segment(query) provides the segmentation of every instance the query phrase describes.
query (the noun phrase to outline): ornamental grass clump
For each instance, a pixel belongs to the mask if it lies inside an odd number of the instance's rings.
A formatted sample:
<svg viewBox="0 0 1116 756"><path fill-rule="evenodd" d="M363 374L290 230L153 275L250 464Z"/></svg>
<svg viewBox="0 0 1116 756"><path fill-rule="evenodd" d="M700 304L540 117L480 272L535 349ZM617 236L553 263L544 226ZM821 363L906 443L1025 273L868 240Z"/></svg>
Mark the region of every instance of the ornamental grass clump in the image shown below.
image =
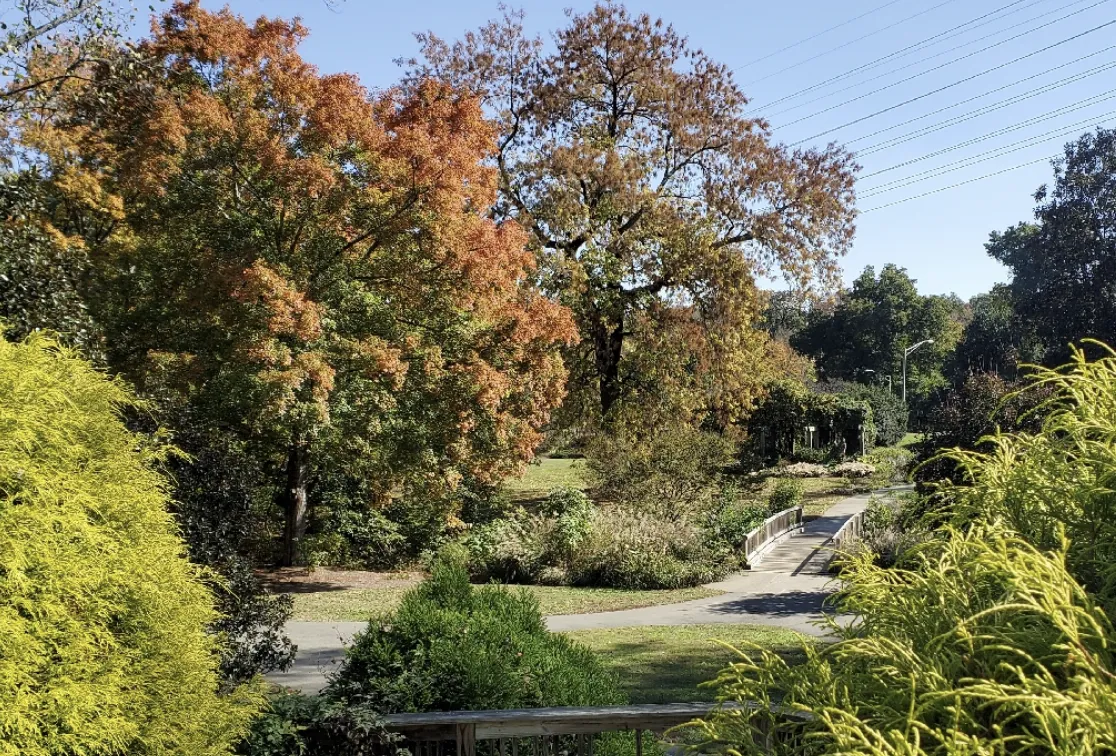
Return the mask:
<svg viewBox="0 0 1116 756"><path fill-rule="evenodd" d="M225 754L244 733L260 702L254 687L220 691L218 643L205 629L217 619L210 593L188 561L168 507L167 482L154 470L167 449L126 429L119 414L134 403L126 388L102 375L74 353L39 335L19 344L0 339L0 754L7 756L116 756Z"/></svg>

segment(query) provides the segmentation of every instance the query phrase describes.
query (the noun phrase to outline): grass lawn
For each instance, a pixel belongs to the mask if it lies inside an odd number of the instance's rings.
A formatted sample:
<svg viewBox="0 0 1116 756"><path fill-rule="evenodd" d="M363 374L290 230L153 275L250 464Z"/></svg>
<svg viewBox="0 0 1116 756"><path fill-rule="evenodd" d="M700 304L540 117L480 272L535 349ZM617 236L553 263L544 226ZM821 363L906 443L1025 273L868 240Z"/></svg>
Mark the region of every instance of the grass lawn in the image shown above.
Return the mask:
<svg viewBox="0 0 1116 756"><path fill-rule="evenodd" d="M701 683L714 679L720 670L736 658L735 654L712 641L717 639L740 647L749 642L789 655L801 655L801 641L807 637L786 629L752 625L717 624L709 625L628 627L570 632L569 637L592 648L616 675L633 703L673 703L715 700L715 689L698 687Z"/></svg>
<svg viewBox="0 0 1116 756"><path fill-rule="evenodd" d="M587 488L587 482L584 476L584 461L579 459L555 459L543 457L529 465L524 475L516 479L510 479L504 483L504 489L515 501L527 501L545 498L552 489L559 487Z"/></svg>
<svg viewBox="0 0 1116 756"><path fill-rule="evenodd" d="M906 433L902 439L896 444L900 448L906 448L922 441L925 435L921 433Z"/></svg>
<svg viewBox="0 0 1116 756"><path fill-rule="evenodd" d="M720 591L704 588L641 591L631 590L537 586L512 586L511 589L524 588L537 597L544 615L587 613L636 608L681 602L720 595ZM409 587L384 587L375 588L295 593L293 619L315 621L364 621L372 616L395 608Z"/></svg>
<svg viewBox="0 0 1116 756"><path fill-rule="evenodd" d="M825 510L851 495L847 489L848 484L843 477L821 477L819 478L805 478L799 479L803 485L804 491L803 500L805 517L822 515ZM761 495L766 498L782 478L770 477L764 483L764 487Z"/></svg>

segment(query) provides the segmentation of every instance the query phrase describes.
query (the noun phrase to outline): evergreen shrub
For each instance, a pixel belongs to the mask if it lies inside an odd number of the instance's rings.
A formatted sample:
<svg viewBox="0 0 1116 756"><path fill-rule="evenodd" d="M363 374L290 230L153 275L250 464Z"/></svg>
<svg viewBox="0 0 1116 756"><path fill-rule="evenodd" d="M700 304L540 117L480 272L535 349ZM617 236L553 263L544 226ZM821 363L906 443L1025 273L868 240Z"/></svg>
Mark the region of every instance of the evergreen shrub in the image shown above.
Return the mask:
<svg viewBox="0 0 1116 756"><path fill-rule="evenodd" d="M169 510L168 483L156 470L170 449L125 428L120 413L136 406L131 394L120 384L99 373L77 355L42 336L33 335L20 344L0 339L0 753L6 756L127 755L191 756L226 753L240 739L259 706L259 694L251 685L222 690L219 674L221 643L206 630L219 619L200 570L192 566Z"/></svg>

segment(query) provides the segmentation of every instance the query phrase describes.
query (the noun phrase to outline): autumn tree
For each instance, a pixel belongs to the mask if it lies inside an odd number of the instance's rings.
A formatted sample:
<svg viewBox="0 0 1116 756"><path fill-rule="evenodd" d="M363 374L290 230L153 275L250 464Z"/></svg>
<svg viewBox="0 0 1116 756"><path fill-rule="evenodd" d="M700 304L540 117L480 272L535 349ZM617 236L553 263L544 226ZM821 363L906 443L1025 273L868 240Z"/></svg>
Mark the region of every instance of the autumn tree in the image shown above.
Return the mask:
<svg viewBox="0 0 1116 756"><path fill-rule="evenodd" d="M836 257L845 251L853 235L853 161L842 148L794 149L773 142L767 122L747 112L748 101L726 67L695 48L669 25L608 1L582 14L569 13L569 24L555 32L553 49L524 33L521 14L510 13L451 44L429 33L419 35L422 58L411 62L409 77L412 88L434 76L477 94L500 128L495 162L501 187L496 217L516 219L528 232L539 261L543 288L575 313L582 341L570 356L574 387L591 387L600 412L607 416L626 395L646 395L647 374L631 369L641 354L679 380L683 368L698 376L691 395L745 406L758 389L760 334L751 328L760 308L754 277L778 268L795 282L832 282ZM648 357L659 334L683 331L686 356Z"/></svg>
<svg viewBox="0 0 1116 756"><path fill-rule="evenodd" d="M68 233L79 233L100 262L92 299L108 333L109 361L166 406L181 406L245 440L277 485L285 513L283 562L296 562L314 487L323 470L340 470L361 482L362 507L383 507L403 497L436 509L464 479L494 483L529 460L551 409L561 399L565 371L555 347L575 333L568 314L529 285L535 265L517 224L489 219L496 197L496 172L484 163L494 152L495 132L477 101L433 81L371 97L352 75L321 75L296 52L307 31L297 22L263 18L250 25L228 11L209 13L196 2L177 2L138 49L144 74L114 96L123 106L99 110L97 97L76 97L65 119L28 122L23 130L56 194L55 222Z"/></svg>

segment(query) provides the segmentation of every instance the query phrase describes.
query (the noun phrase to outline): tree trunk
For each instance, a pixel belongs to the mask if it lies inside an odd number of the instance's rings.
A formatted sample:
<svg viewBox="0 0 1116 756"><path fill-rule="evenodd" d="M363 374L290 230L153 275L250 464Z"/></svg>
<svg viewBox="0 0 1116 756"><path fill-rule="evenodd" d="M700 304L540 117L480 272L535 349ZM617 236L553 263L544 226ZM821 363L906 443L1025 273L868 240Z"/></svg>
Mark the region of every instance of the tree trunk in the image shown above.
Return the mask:
<svg viewBox="0 0 1116 756"><path fill-rule="evenodd" d="M287 484L284 494L285 521L282 562L284 566L294 566L299 560L299 545L305 533L307 525L307 485L309 453L308 446L295 439L289 448L286 469Z"/></svg>
<svg viewBox="0 0 1116 756"><path fill-rule="evenodd" d="M619 399L621 392L619 371L624 332L623 314L613 322L608 322L602 318L598 319L594 331L594 346L596 369L599 385L599 390L602 413L602 417L607 419L610 411Z"/></svg>

